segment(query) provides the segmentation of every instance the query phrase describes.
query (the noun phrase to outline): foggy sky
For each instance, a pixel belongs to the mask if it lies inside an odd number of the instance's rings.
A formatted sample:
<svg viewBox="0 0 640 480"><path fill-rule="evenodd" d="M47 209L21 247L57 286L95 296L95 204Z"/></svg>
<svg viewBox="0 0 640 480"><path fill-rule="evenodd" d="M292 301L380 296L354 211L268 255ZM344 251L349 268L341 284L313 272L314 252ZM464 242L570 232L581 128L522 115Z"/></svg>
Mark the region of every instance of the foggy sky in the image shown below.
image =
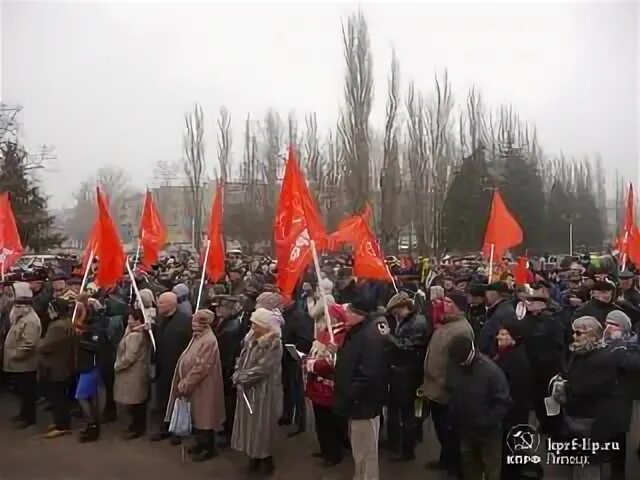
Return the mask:
<svg viewBox="0 0 640 480"><path fill-rule="evenodd" d="M344 65L339 24L358 6L354 3L156 3L39 3L5 2L2 8L1 98L6 103L21 103L23 141L33 149L42 144L55 145L55 171L43 172L44 188L52 196L51 206L71 205L71 192L100 166L113 165L127 169L138 186L152 185L152 167L158 160L175 161L182 156L183 114L197 101L203 106L207 130L207 156L210 175L217 163L215 119L220 105L227 105L233 118L234 162L240 161L244 117L251 112L254 119L262 119L270 106L284 117L294 109L302 129L304 113L317 112L321 133L334 124L342 96ZM398 54L403 95L410 80L427 93L433 90L433 74L447 66L457 104L462 104L469 86L479 87L488 106L510 102L523 119L535 122L545 154L560 152L577 156L600 154L610 173L617 167L627 178L638 179L638 3L490 3L360 2L370 27L375 75L375 103L371 123L382 129L392 45Z"/></svg>

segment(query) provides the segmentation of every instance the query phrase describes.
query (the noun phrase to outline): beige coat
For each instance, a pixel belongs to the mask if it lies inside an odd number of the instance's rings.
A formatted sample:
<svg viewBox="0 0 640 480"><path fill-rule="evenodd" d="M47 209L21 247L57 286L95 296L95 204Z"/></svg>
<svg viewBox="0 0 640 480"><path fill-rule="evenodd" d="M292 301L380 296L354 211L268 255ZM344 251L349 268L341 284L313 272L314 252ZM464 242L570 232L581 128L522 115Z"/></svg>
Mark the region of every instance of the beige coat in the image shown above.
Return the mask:
<svg viewBox="0 0 640 480"><path fill-rule="evenodd" d="M179 396L183 396L189 400L191 404L192 425L194 429L203 430L217 430L221 429L226 417L225 412L223 379L217 339L211 329L207 328L203 333L194 335L190 343L180 357L175 370L172 383L166 418L170 419L175 401ZM184 395L180 395L180 391L184 391Z"/></svg>
<svg viewBox="0 0 640 480"><path fill-rule="evenodd" d="M5 372L32 372L37 371L38 367L37 345L41 335L41 326L40 319L32 307L15 306L11 314L13 324L11 326L5 339L4 350L3 368ZM14 321L13 317L17 309L28 308L27 313Z"/></svg>
<svg viewBox="0 0 640 480"><path fill-rule="evenodd" d="M148 332L142 326L132 329L128 327L117 349L114 367L115 374L114 393L114 402L125 405L132 405L144 403L148 399L150 383L150 362L151 344Z"/></svg>
<svg viewBox="0 0 640 480"><path fill-rule="evenodd" d="M424 396L430 400L442 404L447 404L449 399L448 394L445 389L445 383L449 357L449 349L452 339L458 336L466 336L473 340L473 331L469 323L463 315L459 317L448 321L445 321L434 333L429 344L425 358L424 369L424 383L423 388Z"/></svg>
<svg viewBox="0 0 640 480"><path fill-rule="evenodd" d="M53 382L60 382L68 380L72 373L73 357L73 343L71 319L67 317L57 319L50 323L44 336L39 340L37 348L40 359L40 379Z"/></svg>

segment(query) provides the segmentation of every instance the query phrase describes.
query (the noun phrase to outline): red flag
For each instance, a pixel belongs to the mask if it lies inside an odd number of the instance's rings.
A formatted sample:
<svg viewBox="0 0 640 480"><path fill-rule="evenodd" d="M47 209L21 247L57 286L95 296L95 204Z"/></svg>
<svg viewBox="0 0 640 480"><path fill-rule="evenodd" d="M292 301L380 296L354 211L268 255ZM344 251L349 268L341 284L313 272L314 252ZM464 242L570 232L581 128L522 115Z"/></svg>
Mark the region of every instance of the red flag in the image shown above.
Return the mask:
<svg viewBox="0 0 640 480"><path fill-rule="evenodd" d="M528 281L528 271L527 266L528 260L526 256L518 257L518 261L516 266L514 270L514 279L517 286L524 286Z"/></svg>
<svg viewBox="0 0 640 480"><path fill-rule="evenodd" d="M215 282L221 279L225 273L225 248L223 232L223 211L224 189L223 185L220 181L217 186L210 217L208 230L209 252L205 268L209 279Z"/></svg>
<svg viewBox="0 0 640 480"><path fill-rule="evenodd" d="M98 188L97 193L98 217L96 224L97 229L95 241L95 254L99 259L99 265L96 279L96 283L101 287L108 287L112 286L122 277L125 266L126 259L118 232L108 210L107 200Z"/></svg>
<svg viewBox="0 0 640 480"><path fill-rule="evenodd" d="M11 206L8 192L4 192L0 197L0 267L3 273L7 271L18 259L23 254L24 250L22 246L14 215Z"/></svg>
<svg viewBox="0 0 640 480"><path fill-rule="evenodd" d="M166 230L163 224L158 211L153 201L151 193L147 192L145 198L140 229L140 243L143 250L143 256L141 264L148 269L158 260L160 251L166 241Z"/></svg>
<svg viewBox="0 0 640 480"><path fill-rule="evenodd" d="M625 219L623 229L617 240L616 245L620 252L620 256L623 264L630 253L631 245L635 227L635 204L633 188L632 184L630 182L627 197L625 213Z"/></svg>
<svg viewBox="0 0 640 480"><path fill-rule="evenodd" d="M629 260L638 268L640 267L640 231L637 226L633 225L631 232L628 239L627 246L627 255Z"/></svg>
<svg viewBox="0 0 640 480"><path fill-rule="evenodd" d="M326 239L326 234L319 214L316 209L307 187L304 177L299 169L293 148L290 146L274 224L274 238L278 271L277 278L277 285L286 296L291 294L301 274L312 259L311 246L311 240L315 241L317 248L322 248Z"/></svg>
<svg viewBox="0 0 640 480"><path fill-rule="evenodd" d="M519 245L523 240L523 233L521 228L511 213L507 208L499 192L495 191L493 197L490 215L485 234L482 251L486 258L490 257L492 244L494 251L494 263L497 263L508 249Z"/></svg>
<svg viewBox="0 0 640 480"><path fill-rule="evenodd" d="M388 270L384 261L384 257L381 250L378 242L373 232L369 226L369 219L371 215L371 206L367 203L365 209L361 214L346 218L339 225L338 230L331 235L329 242L332 245L336 245L343 243L352 243L354 250L354 275L358 278L364 278L381 280L386 281L392 281Z"/></svg>

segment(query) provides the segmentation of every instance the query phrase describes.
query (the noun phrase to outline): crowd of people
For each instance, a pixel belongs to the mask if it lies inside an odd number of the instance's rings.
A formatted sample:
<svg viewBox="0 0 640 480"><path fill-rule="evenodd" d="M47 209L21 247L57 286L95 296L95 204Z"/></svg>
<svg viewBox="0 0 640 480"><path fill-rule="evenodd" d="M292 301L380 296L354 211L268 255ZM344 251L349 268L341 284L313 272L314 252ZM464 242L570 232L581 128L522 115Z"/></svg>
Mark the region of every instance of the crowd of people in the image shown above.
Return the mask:
<svg viewBox="0 0 640 480"><path fill-rule="evenodd" d="M572 478L599 478L603 465L610 465L613 478L625 479L626 441L635 399L640 399L640 349L636 334L640 326L640 278L632 270L595 266L586 255L558 263L530 260L524 285L507 266L493 273L477 260L388 259L395 284L355 278L348 257L322 257L320 277L310 268L290 299L280 294L274 285L278 267L268 257L245 257L239 253L228 256L225 282L203 285L203 298L198 306L198 263L190 258L165 257L149 272L136 272L138 295L126 276L112 289L99 288L89 279L85 287L80 270L46 269L18 272L4 280L0 303L3 386L19 398L19 412L12 420L16 429L34 427L40 401L44 398L53 421L43 436L52 440L72 433L72 419L82 417L81 443L99 441L101 425L124 413L131 419L121 438L132 441L148 433L151 441L186 442L172 427L179 399L189 401L192 440L187 451L194 463L209 460L228 447L246 453L249 475L268 476L275 472L274 445L277 428L287 426L289 437L310 430L309 419L314 418L318 449L313 455L330 469L351 455L355 465L354 480L378 480L380 451L393 462L416 462L416 445L423 441L424 420L432 419L440 449L439 460L426 466L464 480L543 478L542 465L509 463L509 438L533 421L539 433L554 439L587 438L596 442L613 442L620 447L607 452L588 452L588 465L571 469Z"/></svg>

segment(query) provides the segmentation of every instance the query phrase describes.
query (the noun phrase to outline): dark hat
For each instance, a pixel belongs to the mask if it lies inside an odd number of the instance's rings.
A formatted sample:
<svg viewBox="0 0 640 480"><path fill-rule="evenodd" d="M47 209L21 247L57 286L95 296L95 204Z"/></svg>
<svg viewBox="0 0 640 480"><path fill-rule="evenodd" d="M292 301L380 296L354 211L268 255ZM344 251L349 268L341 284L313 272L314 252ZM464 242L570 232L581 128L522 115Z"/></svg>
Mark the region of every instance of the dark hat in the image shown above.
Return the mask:
<svg viewBox="0 0 640 480"><path fill-rule="evenodd" d="M531 302L537 301L547 303L550 299L545 296L543 296L535 292L531 294L527 294L524 298L524 300Z"/></svg>
<svg viewBox="0 0 640 480"><path fill-rule="evenodd" d="M592 290L597 291L601 291L606 292L615 290L615 286L613 283L606 281L596 281L594 286Z"/></svg>
<svg viewBox="0 0 640 480"><path fill-rule="evenodd" d="M506 294L510 293L510 289L508 284L506 282L498 281L490 284L486 286L486 291L493 291L498 292L496 293Z"/></svg>
<svg viewBox="0 0 640 480"><path fill-rule="evenodd" d="M449 357L451 361L457 364L461 364L465 362L469 357L473 348L473 343L471 339L467 336L459 335L454 337L451 341L449 348Z"/></svg>
<svg viewBox="0 0 640 480"><path fill-rule="evenodd" d="M468 294L462 292L455 291L447 293L446 297L448 298L456 305L461 312L466 312L469 305L469 299Z"/></svg>
<svg viewBox="0 0 640 480"><path fill-rule="evenodd" d="M220 305L227 303L235 304L236 303L240 301L240 297L233 295L221 294L223 295L217 295L214 297L214 301L216 301Z"/></svg>
<svg viewBox="0 0 640 480"><path fill-rule="evenodd" d="M504 329L508 331L511 337L515 340L517 340L524 337L524 328L521 322L516 320L510 319L506 319L500 322L500 329Z"/></svg>
<svg viewBox="0 0 640 480"><path fill-rule="evenodd" d="M484 297L485 295L486 290L486 286L482 284L478 283L471 283L469 287L469 292L470 296L475 297Z"/></svg>
<svg viewBox="0 0 640 480"><path fill-rule="evenodd" d="M621 280L627 280L632 279L634 278L634 274L631 272L627 270L625 270L618 275L618 278Z"/></svg>

